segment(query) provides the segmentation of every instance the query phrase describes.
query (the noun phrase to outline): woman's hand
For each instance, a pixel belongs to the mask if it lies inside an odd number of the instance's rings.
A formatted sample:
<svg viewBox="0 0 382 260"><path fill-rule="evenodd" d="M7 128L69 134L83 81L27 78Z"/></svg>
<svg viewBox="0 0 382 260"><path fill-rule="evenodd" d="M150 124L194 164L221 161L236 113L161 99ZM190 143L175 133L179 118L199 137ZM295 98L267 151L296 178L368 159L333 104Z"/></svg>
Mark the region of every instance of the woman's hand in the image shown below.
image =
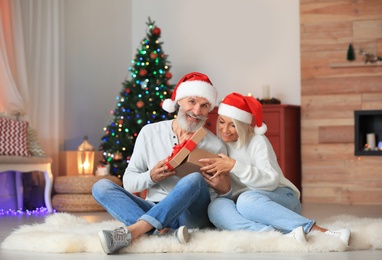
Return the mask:
<svg viewBox="0 0 382 260"><path fill-rule="evenodd" d="M219 175L223 173L229 175L230 172L234 166L236 162L237 161L233 159L226 155L222 154L218 154L219 158L205 158L198 160L201 162L205 164L205 166L201 167L201 171L204 171L213 176L209 178L211 180Z"/></svg>
<svg viewBox="0 0 382 260"><path fill-rule="evenodd" d="M167 165L166 167L166 164L168 160L166 159L160 161L151 169L150 174L150 176L153 181L157 183L163 180L175 175L176 172L174 170L170 171Z"/></svg>

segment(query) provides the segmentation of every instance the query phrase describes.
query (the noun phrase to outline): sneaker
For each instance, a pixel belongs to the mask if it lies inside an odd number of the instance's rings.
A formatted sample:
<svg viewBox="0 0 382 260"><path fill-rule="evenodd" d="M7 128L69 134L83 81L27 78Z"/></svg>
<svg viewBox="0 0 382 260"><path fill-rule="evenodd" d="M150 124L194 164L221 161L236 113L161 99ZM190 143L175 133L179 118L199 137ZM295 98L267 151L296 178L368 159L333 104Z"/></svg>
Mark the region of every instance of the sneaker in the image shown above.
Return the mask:
<svg viewBox="0 0 382 260"><path fill-rule="evenodd" d="M287 237L290 237L294 239L298 242L301 243L307 243L305 233L302 226L300 226L289 232L291 233L286 234Z"/></svg>
<svg viewBox="0 0 382 260"><path fill-rule="evenodd" d="M131 235L130 231L124 228L123 226L112 231L108 230L103 230L98 233L102 247L105 253L107 254L111 254L115 253L121 249L121 248L126 247L131 243Z"/></svg>
<svg viewBox="0 0 382 260"><path fill-rule="evenodd" d="M190 235L188 230L186 226L182 226L175 230L174 234L177 238L180 243L182 244L186 244L188 243L190 239Z"/></svg>
<svg viewBox="0 0 382 260"><path fill-rule="evenodd" d="M349 229L342 229L338 230L327 230L325 233L325 234L338 237L339 238L346 244L344 245L349 245L350 235L351 233Z"/></svg>

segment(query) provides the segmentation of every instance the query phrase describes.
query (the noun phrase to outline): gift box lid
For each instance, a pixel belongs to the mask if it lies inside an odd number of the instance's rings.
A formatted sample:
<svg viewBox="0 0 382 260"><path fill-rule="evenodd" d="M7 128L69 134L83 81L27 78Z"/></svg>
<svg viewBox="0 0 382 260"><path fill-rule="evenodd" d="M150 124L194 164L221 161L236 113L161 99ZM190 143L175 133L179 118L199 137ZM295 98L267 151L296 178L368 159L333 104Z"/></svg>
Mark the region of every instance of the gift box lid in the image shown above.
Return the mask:
<svg viewBox="0 0 382 260"><path fill-rule="evenodd" d="M220 157L216 154L211 153L207 151L197 148L195 148L186 158L175 170L176 172L176 176L181 177L183 177L193 172L200 172L200 168L205 165L201 162L199 162L199 159L204 158L216 158Z"/></svg>
<svg viewBox="0 0 382 260"><path fill-rule="evenodd" d="M170 169L174 169L180 165L189 154L191 151L195 149L197 145L203 138L207 133L207 130L201 126L191 137L180 144L174 146L172 154L169 156L167 165Z"/></svg>

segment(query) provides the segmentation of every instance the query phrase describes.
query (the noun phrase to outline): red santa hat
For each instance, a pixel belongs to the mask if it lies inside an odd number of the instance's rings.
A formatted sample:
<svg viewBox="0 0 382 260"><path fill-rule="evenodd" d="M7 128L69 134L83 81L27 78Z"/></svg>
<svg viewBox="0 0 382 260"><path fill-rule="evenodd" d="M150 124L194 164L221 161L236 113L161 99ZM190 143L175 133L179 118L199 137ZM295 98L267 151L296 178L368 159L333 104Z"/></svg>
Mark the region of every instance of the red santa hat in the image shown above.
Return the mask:
<svg viewBox="0 0 382 260"><path fill-rule="evenodd" d="M255 127L254 129L256 134L263 135L267 130L267 126L263 123L262 118L263 115L262 110L262 106L260 102L256 99L251 96L244 96L238 93L234 92L226 96L219 105L218 114L224 116L249 124L251 124L254 116L255 120Z"/></svg>
<svg viewBox="0 0 382 260"><path fill-rule="evenodd" d="M175 111L175 106L178 100L182 99L182 98L195 96L204 98L208 100L211 105L209 112L214 108L216 101L217 95L217 91L207 76L201 73L197 72L191 72L183 77L178 83L175 88L172 94L171 99L167 99L163 101L162 108L167 112L171 113Z"/></svg>

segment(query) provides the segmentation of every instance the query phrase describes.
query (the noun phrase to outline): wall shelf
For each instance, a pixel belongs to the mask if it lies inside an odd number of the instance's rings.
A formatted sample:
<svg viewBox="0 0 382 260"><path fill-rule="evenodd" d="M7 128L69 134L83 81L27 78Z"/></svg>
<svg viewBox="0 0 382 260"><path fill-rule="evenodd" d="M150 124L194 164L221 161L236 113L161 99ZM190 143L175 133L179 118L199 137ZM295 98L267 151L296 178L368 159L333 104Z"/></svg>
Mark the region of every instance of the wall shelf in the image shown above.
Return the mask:
<svg viewBox="0 0 382 260"><path fill-rule="evenodd" d="M355 156L382 156L382 150L364 150L365 144L367 144L367 137L366 137L368 133L374 133L376 137L376 147L381 140L382 142L382 110L355 110L354 113L354 132Z"/></svg>
<svg viewBox="0 0 382 260"><path fill-rule="evenodd" d="M382 66L382 62L371 63L359 62L344 62L342 63L331 63L328 65L332 68L343 68L360 67L375 67Z"/></svg>

